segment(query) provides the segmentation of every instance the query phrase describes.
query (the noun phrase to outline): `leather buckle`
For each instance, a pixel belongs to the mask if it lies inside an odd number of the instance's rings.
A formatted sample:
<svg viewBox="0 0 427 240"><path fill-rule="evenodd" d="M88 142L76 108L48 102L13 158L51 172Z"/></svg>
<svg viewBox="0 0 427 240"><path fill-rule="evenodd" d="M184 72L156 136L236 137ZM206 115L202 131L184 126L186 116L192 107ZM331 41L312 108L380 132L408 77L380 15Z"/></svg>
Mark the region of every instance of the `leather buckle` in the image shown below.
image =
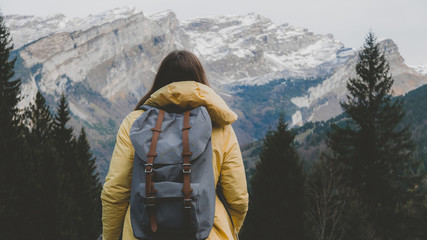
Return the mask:
<svg viewBox="0 0 427 240"><path fill-rule="evenodd" d="M183 173L186 174L190 174L191 172L191 164L189 163L183 163Z"/></svg>
<svg viewBox="0 0 427 240"><path fill-rule="evenodd" d="M148 163L146 164L145 165L145 173L152 173L153 171L153 164Z"/></svg>

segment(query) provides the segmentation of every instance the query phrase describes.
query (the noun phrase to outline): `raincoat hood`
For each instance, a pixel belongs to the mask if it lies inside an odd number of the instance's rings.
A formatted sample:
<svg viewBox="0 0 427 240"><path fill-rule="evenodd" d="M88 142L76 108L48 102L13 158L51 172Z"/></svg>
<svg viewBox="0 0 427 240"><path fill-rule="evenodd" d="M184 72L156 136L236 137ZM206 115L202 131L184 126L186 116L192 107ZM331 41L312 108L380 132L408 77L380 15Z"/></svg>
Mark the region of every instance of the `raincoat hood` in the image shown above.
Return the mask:
<svg viewBox="0 0 427 240"><path fill-rule="evenodd" d="M195 108L201 106L205 106L213 122L219 125L227 125L237 120L237 114L230 109L221 97L217 94L209 87L203 84L193 81L183 81L172 83L154 92L148 100L144 104L156 107L162 107L170 105L175 105L181 108Z"/></svg>

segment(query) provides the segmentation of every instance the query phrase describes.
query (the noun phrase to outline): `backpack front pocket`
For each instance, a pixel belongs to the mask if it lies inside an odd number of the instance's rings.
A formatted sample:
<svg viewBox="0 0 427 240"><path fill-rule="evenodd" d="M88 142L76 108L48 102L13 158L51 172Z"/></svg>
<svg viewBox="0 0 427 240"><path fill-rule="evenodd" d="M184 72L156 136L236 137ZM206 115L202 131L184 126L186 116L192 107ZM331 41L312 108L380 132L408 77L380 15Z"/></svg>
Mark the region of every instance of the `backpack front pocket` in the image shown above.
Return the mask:
<svg viewBox="0 0 427 240"><path fill-rule="evenodd" d="M142 227L149 233L151 230L150 214L155 214L157 226L157 234L168 233L193 233L199 228L199 223L197 214L198 206L198 202L197 200L199 195L198 188L198 184L194 183L190 184L193 190L191 196L191 208L188 214L184 206L184 194L182 191L183 183L173 182L154 182L154 188L156 192L153 199L148 198L145 191L145 183L141 183L139 188L141 197L144 204L142 215Z"/></svg>

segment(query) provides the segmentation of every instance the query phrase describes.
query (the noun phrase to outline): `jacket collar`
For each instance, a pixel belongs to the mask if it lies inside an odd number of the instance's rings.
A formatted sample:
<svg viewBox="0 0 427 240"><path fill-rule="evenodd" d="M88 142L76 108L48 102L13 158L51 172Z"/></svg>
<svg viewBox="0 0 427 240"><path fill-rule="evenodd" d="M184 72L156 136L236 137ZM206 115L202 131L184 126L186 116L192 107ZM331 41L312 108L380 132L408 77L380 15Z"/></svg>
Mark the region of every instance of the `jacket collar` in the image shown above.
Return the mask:
<svg viewBox="0 0 427 240"><path fill-rule="evenodd" d="M227 105L224 100L209 87L203 84L193 81L183 81L172 83L154 92L144 104L156 107L162 107L170 105L175 105L181 108L195 108L201 106L205 106L213 122L221 126L230 124L237 119L237 114L232 111Z"/></svg>

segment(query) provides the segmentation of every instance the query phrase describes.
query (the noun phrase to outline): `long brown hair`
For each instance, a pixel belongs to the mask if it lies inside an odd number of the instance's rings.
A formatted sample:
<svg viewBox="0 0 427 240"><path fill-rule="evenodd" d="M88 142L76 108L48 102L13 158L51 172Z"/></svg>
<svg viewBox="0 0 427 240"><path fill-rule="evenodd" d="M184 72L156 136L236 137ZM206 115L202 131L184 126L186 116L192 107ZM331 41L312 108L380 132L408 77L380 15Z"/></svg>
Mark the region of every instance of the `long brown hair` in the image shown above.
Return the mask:
<svg viewBox="0 0 427 240"><path fill-rule="evenodd" d="M173 82L186 81L195 81L210 86L207 79L202 65L198 58L192 53L184 50L174 50L167 55L162 61L155 77L153 85L150 91L144 96L140 100L134 110L138 110L150 97L151 95L159 89Z"/></svg>

